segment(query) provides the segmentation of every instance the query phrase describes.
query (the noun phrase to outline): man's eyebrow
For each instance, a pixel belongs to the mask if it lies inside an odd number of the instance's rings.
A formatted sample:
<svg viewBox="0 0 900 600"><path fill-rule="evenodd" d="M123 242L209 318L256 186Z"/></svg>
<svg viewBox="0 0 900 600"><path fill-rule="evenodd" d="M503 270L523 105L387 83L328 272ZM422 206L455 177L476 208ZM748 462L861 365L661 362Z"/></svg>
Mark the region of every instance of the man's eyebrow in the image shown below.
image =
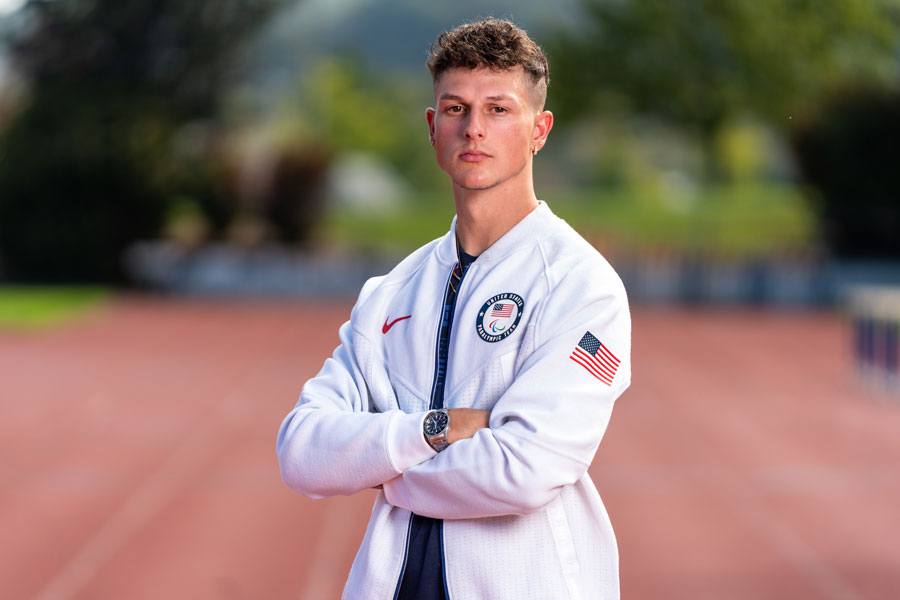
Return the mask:
<svg viewBox="0 0 900 600"><path fill-rule="evenodd" d="M514 99L513 96L506 94L499 94L501 95L486 96L485 100L493 102L509 101ZM447 100L465 103L465 100L460 96L449 93L442 93L437 100L442 101Z"/></svg>

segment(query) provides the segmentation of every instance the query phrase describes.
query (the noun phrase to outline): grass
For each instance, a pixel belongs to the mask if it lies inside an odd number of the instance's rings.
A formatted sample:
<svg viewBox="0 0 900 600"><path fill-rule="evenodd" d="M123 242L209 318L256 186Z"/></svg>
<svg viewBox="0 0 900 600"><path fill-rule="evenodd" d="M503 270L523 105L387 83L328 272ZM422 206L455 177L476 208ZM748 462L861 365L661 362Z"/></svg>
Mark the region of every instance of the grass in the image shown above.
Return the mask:
<svg viewBox="0 0 900 600"><path fill-rule="evenodd" d="M30 329L45 328L66 322L100 305L109 295L109 290L101 287L84 286L0 286L0 327L7 329Z"/></svg>
<svg viewBox="0 0 900 600"><path fill-rule="evenodd" d="M659 189L588 189L541 193L540 197L547 198L554 212L567 221L589 240L601 239L633 253L665 251L678 254L701 254L740 260L781 256L806 251L815 243L815 218L802 193L796 187L775 183L750 183L741 185L710 187L689 191ZM423 196L390 212L336 211L328 216L324 232L327 239L341 246L366 254L401 255L446 232L453 214L452 199L449 192L441 196Z"/></svg>
<svg viewBox="0 0 900 600"><path fill-rule="evenodd" d="M382 256L403 255L431 240L444 234L449 228L454 212L452 197L449 193L442 197L437 195L428 195L412 200L407 200L400 208L381 212L342 209L332 211L327 215L322 232L323 237L332 243L347 248L356 253Z"/></svg>

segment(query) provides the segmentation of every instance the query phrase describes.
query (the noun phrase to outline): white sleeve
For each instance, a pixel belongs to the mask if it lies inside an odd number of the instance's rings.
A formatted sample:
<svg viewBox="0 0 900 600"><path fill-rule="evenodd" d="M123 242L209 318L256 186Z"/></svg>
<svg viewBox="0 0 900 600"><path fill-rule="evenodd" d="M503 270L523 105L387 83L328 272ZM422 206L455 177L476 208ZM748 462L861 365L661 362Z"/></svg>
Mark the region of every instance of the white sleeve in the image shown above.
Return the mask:
<svg viewBox="0 0 900 600"><path fill-rule="evenodd" d="M481 429L472 438L458 441L431 460L411 468L384 484L385 499L393 505L424 516L447 519L474 518L533 512L554 499L566 485L576 482L586 471L605 432L615 400L630 384L630 317L623 290L615 295L573 300L572 294L552 294L539 314L536 349L524 362L512 383L491 411L490 429ZM588 332L620 361L613 374L600 372L601 378L587 367L571 358L574 350Z"/></svg>
<svg viewBox="0 0 900 600"><path fill-rule="evenodd" d="M293 489L310 498L320 498L333 495L347 495L381 484L414 465L433 457L436 453L425 441L422 430L425 412L408 414L398 409L374 413L374 405L397 406L396 400L389 398L375 403L371 389L390 389L389 386L370 386L365 379L373 375L360 369L358 357L372 351L370 342L361 336L355 335L350 321L340 328L340 344L316 376L305 384L297 404L284 420L278 433L277 452L283 480Z"/></svg>

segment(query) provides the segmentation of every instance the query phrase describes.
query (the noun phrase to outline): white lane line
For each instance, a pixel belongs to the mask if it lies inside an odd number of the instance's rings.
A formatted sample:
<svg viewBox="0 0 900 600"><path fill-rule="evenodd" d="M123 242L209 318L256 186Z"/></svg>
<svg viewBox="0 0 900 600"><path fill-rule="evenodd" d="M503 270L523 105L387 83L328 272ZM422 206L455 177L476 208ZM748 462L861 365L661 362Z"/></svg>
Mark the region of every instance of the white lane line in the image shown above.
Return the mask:
<svg viewBox="0 0 900 600"><path fill-rule="evenodd" d="M832 600L861 600L863 597L846 578L840 575L838 571L826 562L785 522L777 517L769 510L762 508L763 499L758 492L738 489L738 487L750 488L742 484L734 485L732 481L733 494L737 495L743 519L757 531L764 534L779 554L792 563L797 569L806 574L807 578L818 588L825 598Z"/></svg>
<svg viewBox="0 0 900 600"><path fill-rule="evenodd" d="M317 531L310 542L315 550L313 559L306 569L306 579L302 593L298 596L303 600L320 600L324 598L340 598L345 581L349 573L350 565L344 562L343 554L348 547L353 547L361 535L355 520L348 511L358 509L359 498L355 498L355 503L350 498L334 497L326 500L325 514Z"/></svg>
<svg viewBox="0 0 900 600"><path fill-rule="evenodd" d="M35 600L64 600L72 597L92 579L103 564L120 551L130 538L150 521L191 481L196 477L202 465L212 458L224 444L221 436L223 417L220 411L204 419L205 426L192 428L168 459L141 484L122 505L46 584L42 590L35 596ZM230 398L219 407L231 404L236 398Z"/></svg>
<svg viewBox="0 0 900 600"><path fill-rule="evenodd" d="M768 542L781 557L806 577L821 593L824 600L860 600L862 596L850 581L844 577L796 532L790 524L777 516L773 511L764 506L765 498L758 486L754 486L738 476L732 466L724 462L715 469L715 480L708 475L697 477L698 484L712 491L720 491L732 498L728 505L734 507L736 515ZM728 445L718 439L719 433L710 429L708 416L702 413L703 407L693 407L686 403L676 415L672 417L672 422L681 421L682 425L690 425L698 435L692 435L693 442L703 448L708 456L721 456L720 448ZM665 392L657 389L649 392L656 395L658 400L665 397ZM660 400L659 406L666 406Z"/></svg>

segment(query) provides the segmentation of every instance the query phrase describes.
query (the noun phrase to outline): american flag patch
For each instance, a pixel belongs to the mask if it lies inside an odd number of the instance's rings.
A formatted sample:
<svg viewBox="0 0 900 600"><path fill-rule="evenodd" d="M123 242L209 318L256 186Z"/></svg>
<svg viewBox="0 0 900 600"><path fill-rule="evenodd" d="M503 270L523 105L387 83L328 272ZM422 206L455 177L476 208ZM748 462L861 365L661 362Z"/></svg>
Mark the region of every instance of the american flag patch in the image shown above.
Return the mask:
<svg viewBox="0 0 900 600"><path fill-rule="evenodd" d="M592 375L607 385L611 385L621 360L616 357L593 335L588 331L583 336L570 357L574 361L583 367Z"/></svg>
<svg viewBox="0 0 900 600"><path fill-rule="evenodd" d="M514 306L512 303L506 304L499 302L494 304L491 313L491 318L506 318L510 317Z"/></svg>

